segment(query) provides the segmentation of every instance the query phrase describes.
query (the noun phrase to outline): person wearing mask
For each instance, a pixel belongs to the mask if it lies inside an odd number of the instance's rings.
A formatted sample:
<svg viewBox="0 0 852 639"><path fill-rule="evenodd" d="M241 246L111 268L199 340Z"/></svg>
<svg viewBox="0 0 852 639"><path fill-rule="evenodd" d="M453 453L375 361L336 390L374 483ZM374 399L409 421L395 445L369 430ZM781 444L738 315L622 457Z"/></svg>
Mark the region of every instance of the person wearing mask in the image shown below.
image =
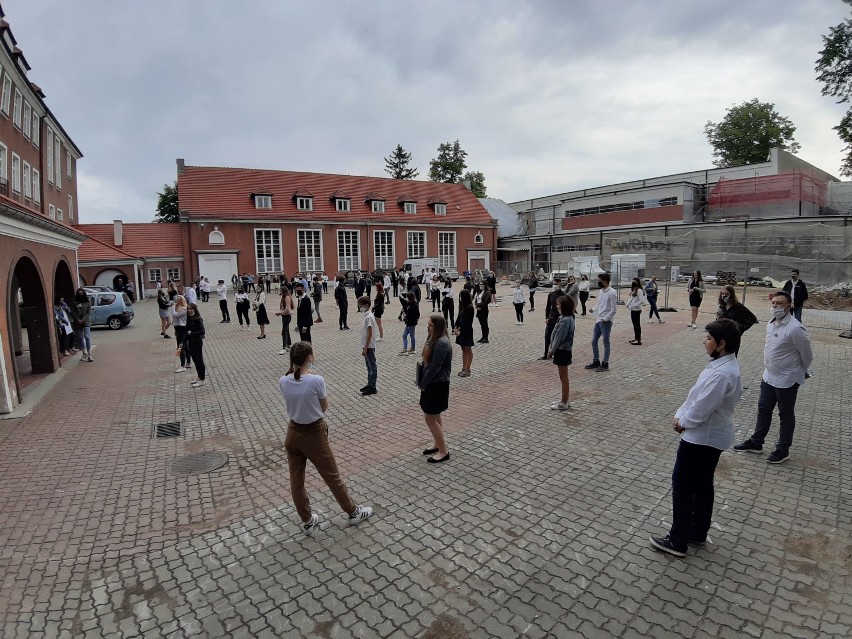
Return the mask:
<svg viewBox="0 0 852 639"><path fill-rule="evenodd" d="M423 372L418 384L421 394L419 402L426 422L434 441L434 446L423 451L428 463L441 463L449 460L450 456L443 433L442 413L448 409L450 379L452 363L452 346L447 331L447 325L442 315L434 314L429 319L427 325L427 339L422 352Z"/></svg>
<svg viewBox="0 0 852 639"><path fill-rule="evenodd" d="M454 291L452 285L452 280L448 277L444 283L444 287L442 291L442 311L446 322L450 323L451 330L455 330L455 314Z"/></svg>
<svg viewBox="0 0 852 639"><path fill-rule="evenodd" d="M170 319L171 315L170 311L171 303L167 290L160 288L157 292L158 313L161 320L161 335L165 338L170 338L167 332L170 325Z"/></svg>
<svg viewBox="0 0 852 639"><path fill-rule="evenodd" d="M282 318L282 349L277 353L280 355L286 355L292 345L292 341L290 333L290 326L295 305L289 288L286 285L280 288L281 293L281 297L279 305L279 310L275 313Z"/></svg>
<svg viewBox="0 0 852 639"><path fill-rule="evenodd" d="M576 279L572 274L567 277L567 285L565 289L565 294L572 298L574 302L574 309L578 308L580 304L579 295L579 284Z"/></svg>
<svg viewBox="0 0 852 639"><path fill-rule="evenodd" d="M94 362L91 356L91 303L88 296L83 288L77 288L73 302L70 306L71 316L71 322L76 340L76 342L82 352L81 361Z"/></svg>
<svg viewBox="0 0 852 639"><path fill-rule="evenodd" d="M220 310L222 314L222 319L220 323L230 323L230 317L227 299L227 287L223 279L219 279L216 290L219 302Z"/></svg>
<svg viewBox="0 0 852 639"><path fill-rule="evenodd" d="M490 299L496 308L498 303L498 299L496 293L496 274L492 271L485 280L490 293Z"/></svg>
<svg viewBox="0 0 852 639"><path fill-rule="evenodd" d="M791 295L792 303L792 313L796 320L801 322L802 312L804 302L808 299L808 293L806 285L800 278L798 269L792 269L790 279L783 285L783 290Z"/></svg>
<svg viewBox="0 0 852 639"><path fill-rule="evenodd" d="M681 436L672 478L672 523L667 536L651 536L649 540L653 548L677 557L686 556L688 545L705 546L711 525L714 502L714 475L721 453L732 445L735 436L734 411L743 391L741 383L740 366L735 354L740 344L740 332L733 321L722 319L707 324L704 348L710 360L689 392L686 400L675 413L672 429Z"/></svg>
<svg viewBox="0 0 852 639"><path fill-rule="evenodd" d="M581 274L581 279L578 285L579 299L582 310L581 316L587 316L586 305L589 298L590 290L590 283L587 275Z"/></svg>
<svg viewBox="0 0 852 639"><path fill-rule="evenodd" d="M356 281L354 289L356 299L358 299L364 295L366 290L366 280L362 274Z"/></svg>
<svg viewBox="0 0 852 639"><path fill-rule="evenodd" d="M689 303L691 310L691 322L687 325L694 329L697 327L696 323L699 308L701 304L706 291L706 287L700 271L695 271L688 285L687 290L689 297Z"/></svg>
<svg viewBox="0 0 852 639"><path fill-rule="evenodd" d="M476 309L476 316L480 325L482 335L477 343L489 343L489 339L490 329L488 324L489 312L489 305L492 299L492 294L487 281L483 279L482 286L482 290L477 294L475 299Z"/></svg>
<svg viewBox="0 0 852 639"><path fill-rule="evenodd" d="M405 326L402 337L403 341L403 349L399 355L409 355L415 353L416 327L420 317L420 311L414 293L409 292L407 302L404 311L404 320ZM408 346L408 340L409 336L411 341L411 346L409 350Z"/></svg>
<svg viewBox="0 0 852 639"><path fill-rule="evenodd" d="M793 305L790 294L784 291L778 291L771 297L771 311L773 318L767 325L764 353L765 367L762 378L755 429L750 438L733 447L735 451L761 453L765 439L770 429L773 413L777 405L780 418L780 434L774 451L767 459L768 463L779 464L788 460L796 424L795 405L799 388L804 383L813 360L812 348L806 329L792 314Z"/></svg>
<svg viewBox="0 0 852 639"><path fill-rule="evenodd" d="M731 285L727 285L720 291L718 303L717 319L729 319L735 322L742 333L746 332L750 328L758 321L755 315L737 299L736 289Z"/></svg>
<svg viewBox="0 0 852 639"><path fill-rule="evenodd" d="M440 300L441 296L440 293L442 286L437 274L433 271L429 278L428 285L430 293L430 299L432 303L432 313L439 311L441 303Z"/></svg>
<svg viewBox="0 0 852 639"><path fill-rule="evenodd" d="M629 341L631 345L641 345L641 320L642 308L646 302L646 297L642 287L641 282L638 277L631 280L631 290L627 297L626 305L631 315L631 320L634 331L634 339Z"/></svg>
<svg viewBox="0 0 852 639"><path fill-rule="evenodd" d="M248 296L242 286L239 285L235 293L235 305L241 330L247 331L250 330L250 324L249 311L251 304ZM245 329L243 326L243 319L245 319Z"/></svg>
<svg viewBox="0 0 852 639"><path fill-rule="evenodd" d="M653 323L653 318L656 313L656 315L659 323L662 324L666 322L661 319L657 306L657 302L659 290L656 279L656 276L652 276L650 280L645 285L645 292L646 298L650 306L650 309L648 322L649 324Z"/></svg>
<svg viewBox="0 0 852 639"><path fill-rule="evenodd" d="M538 359L542 360L548 360L548 354L552 333L559 318L559 299L565 295L565 293L562 287L560 278L554 278L554 289L548 294L546 303L545 314L546 325L544 339L544 355Z"/></svg>
<svg viewBox="0 0 852 639"><path fill-rule="evenodd" d="M210 286L209 279L205 276L201 282L200 281L200 286L202 294L202 301L206 303L209 301L210 290Z"/></svg>
<svg viewBox="0 0 852 639"><path fill-rule="evenodd" d="M388 304L390 303L390 289L393 284L390 276L388 272L385 272L382 278L382 283L385 294L385 303Z"/></svg>
<svg viewBox="0 0 852 639"><path fill-rule="evenodd" d="M553 332L548 353L548 358L553 360L558 369L561 387L561 397L560 401L549 406L553 410L562 411L570 409L569 399L570 385L567 368L572 362L572 356L575 327L575 314L576 308L572 297L565 295L559 299L560 318Z"/></svg>
<svg viewBox="0 0 852 639"><path fill-rule="evenodd" d="M291 492L295 508L302 522L302 532L308 536L313 536L319 526L319 516L311 511L308 494L305 488L305 475L307 460L312 463L333 494L338 504L347 516L349 525L353 526L369 519L373 513L372 508L355 504L349 494L341 476L328 440L328 427L324 419L328 406L328 395L324 378L309 371L315 359L312 346L308 341L295 343L290 350L290 366L288 372L279 379L279 386L289 418L285 443L290 479ZM305 298L303 286L299 285L302 289L301 296ZM305 300L310 307L310 300Z"/></svg>
<svg viewBox="0 0 852 639"><path fill-rule="evenodd" d="M322 320L320 312L320 304L322 300L322 287L320 278L316 276L313 279L312 297L314 304L314 310L317 316L315 323L322 323Z"/></svg>
<svg viewBox="0 0 852 639"><path fill-rule="evenodd" d="M174 304L171 309L172 321L175 332L175 338L179 355L179 366L176 368L175 373L181 373L186 371L191 361L186 337L187 332L188 309L186 299L182 296L178 295L175 299Z"/></svg>
<svg viewBox="0 0 852 639"><path fill-rule="evenodd" d="M296 301L296 312L297 334L300 341L311 342L311 328L313 324L313 320L311 304L310 300L302 283L301 282L296 285L295 291Z"/></svg>
<svg viewBox="0 0 852 639"><path fill-rule="evenodd" d="M523 311L525 303L525 294L521 287L521 281L517 280L513 295L513 303L516 315L516 325L523 325L524 321L524 316Z"/></svg>
<svg viewBox="0 0 852 639"><path fill-rule="evenodd" d="M322 285L323 293L327 295L328 293L328 286L329 278L326 272L323 272L320 277Z"/></svg>
<svg viewBox="0 0 852 639"><path fill-rule="evenodd" d="M590 310L597 315L592 339L593 361L584 368L592 369L598 372L605 372L609 370L610 345L610 337L617 306L617 294L610 284L611 278L609 273L602 273L597 276L600 289L597 306ZM600 360L598 342L603 337L604 353L604 359Z"/></svg>
<svg viewBox="0 0 852 639"><path fill-rule="evenodd" d="M383 283L377 281L376 286L376 295L374 299L372 311L376 323L378 328L378 337L376 341L383 341L383 331L382 318L385 308L386 291L384 289Z"/></svg>
<svg viewBox="0 0 852 639"><path fill-rule="evenodd" d="M367 396L377 394L377 375L376 346L378 327L374 314L370 309L370 298L365 295L357 300L360 312L364 314L360 331L360 343L367 370L367 384L360 389L361 396ZM384 298L383 292L377 292L377 300L381 298L383 304Z"/></svg>
<svg viewBox="0 0 852 639"><path fill-rule="evenodd" d="M531 273L528 284L530 308L529 311L531 313L535 311L535 295L537 291L538 285L538 281L537 277L535 273Z"/></svg>
<svg viewBox="0 0 852 639"><path fill-rule="evenodd" d="M456 336L456 344L460 346L462 350L462 369L458 374L459 377L470 377L473 357L474 335L473 324L475 312L470 291L464 288L459 294L459 310L455 325L454 333Z"/></svg>
<svg viewBox="0 0 852 639"><path fill-rule="evenodd" d="M196 304L190 302L187 306L187 313L186 338L190 356L195 367L198 378L189 385L195 388L203 387L206 383L206 368L203 355L203 347L205 335L205 328L203 320Z"/></svg>
<svg viewBox="0 0 852 639"><path fill-rule="evenodd" d="M266 294L264 290L263 282L259 282L257 286L255 298L251 305L252 309L256 314L256 318L260 331L260 335L256 339L266 339L265 328L269 323L268 315L265 304L266 300Z"/></svg>
<svg viewBox="0 0 852 639"><path fill-rule="evenodd" d="M253 274L247 274L246 287L246 292L256 292L255 283L255 278Z"/></svg>
<svg viewBox="0 0 852 639"><path fill-rule="evenodd" d="M349 330L348 323L348 298L345 285L345 277L341 274L336 280L337 284L334 290L334 296L339 312L339 330Z"/></svg>

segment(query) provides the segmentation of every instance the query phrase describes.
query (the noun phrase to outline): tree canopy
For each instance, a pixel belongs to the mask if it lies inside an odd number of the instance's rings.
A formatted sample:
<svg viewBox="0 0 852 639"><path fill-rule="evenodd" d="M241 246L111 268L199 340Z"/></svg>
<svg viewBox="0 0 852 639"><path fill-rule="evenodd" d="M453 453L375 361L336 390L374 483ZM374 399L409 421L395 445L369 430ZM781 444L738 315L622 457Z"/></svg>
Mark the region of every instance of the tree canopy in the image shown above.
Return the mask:
<svg viewBox="0 0 852 639"><path fill-rule="evenodd" d="M796 128L790 120L776 112L774 103L764 103L755 98L738 105L733 105L727 111L724 118L718 124L708 121L705 126L705 134L713 149L714 165L718 167L726 167L766 162L771 148L776 147L795 153L801 148L793 137Z"/></svg>
<svg viewBox="0 0 852 639"><path fill-rule="evenodd" d="M158 193L157 210L154 221L158 223L175 223L179 222L179 211L177 182L172 186L165 184L162 192Z"/></svg>
<svg viewBox="0 0 852 639"><path fill-rule="evenodd" d="M847 18L843 23L830 28L828 36L823 36L823 48L816 63L817 80L822 84L822 95L837 98L837 103L849 103L852 96L852 19ZM833 127L844 144L845 155L840 168L841 175L848 176L852 175L852 107L850 107L837 126ZM849 0L843 0L848 4L852 4Z"/></svg>
<svg viewBox="0 0 852 639"><path fill-rule="evenodd" d="M486 197L486 192L485 179L482 172L467 171L462 178L462 182L469 182L471 191L479 198Z"/></svg>
<svg viewBox="0 0 852 639"><path fill-rule="evenodd" d="M435 182L456 183L459 181L467 167L465 160L467 152L462 149L458 139L453 142L449 142L441 143L438 148L438 156L430 161L429 179Z"/></svg>
<svg viewBox="0 0 852 639"><path fill-rule="evenodd" d="M398 144L389 157L385 157L385 172L389 174L393 179L412 180L419 176L419 172L416 168L409 166L412 158L411 153L406 151L402 146Z"/></svg>

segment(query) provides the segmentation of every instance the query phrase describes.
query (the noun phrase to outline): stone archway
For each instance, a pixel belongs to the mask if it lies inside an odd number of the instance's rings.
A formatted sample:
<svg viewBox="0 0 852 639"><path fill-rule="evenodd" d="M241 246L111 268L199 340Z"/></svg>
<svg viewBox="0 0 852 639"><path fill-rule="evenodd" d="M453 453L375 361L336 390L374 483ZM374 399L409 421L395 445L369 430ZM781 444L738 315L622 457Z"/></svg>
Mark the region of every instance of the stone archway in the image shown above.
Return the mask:
<svg viewBox="0 0 852 639"><path fill-rule="evenodd" d="M129 279L127 275L121 270L112 268L100 272L96 277L94 283L95 285L106 286L110 287L113 290L123 290L123 286Z"/></svg>
<svg viewBox="0 0 852 639"><path fill-rule="evenodd" d="M60 298L64 298L66 302L70 303L74 296L75 290L74 281L71 269L64 260L60 260L57 264L54 274L54 280L53 293L54 299L51 301L55 304Z"/></svg>

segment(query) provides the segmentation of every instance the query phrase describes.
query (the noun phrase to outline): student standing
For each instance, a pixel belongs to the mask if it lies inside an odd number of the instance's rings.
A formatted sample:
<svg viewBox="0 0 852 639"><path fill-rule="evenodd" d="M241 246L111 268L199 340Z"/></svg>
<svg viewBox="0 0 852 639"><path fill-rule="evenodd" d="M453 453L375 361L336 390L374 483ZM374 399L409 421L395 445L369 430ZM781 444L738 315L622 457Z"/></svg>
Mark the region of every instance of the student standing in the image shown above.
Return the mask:
<svg viewBox="0 0 852 639"><path fill-rule="evenodd" d="M572 355L575 326L575 305L573 297L565 295L559 301L560 318L552 334L547 358L551 358L558 369L561 387L561 397L560 401L549 406L553 410L564 411L570 408L569 400L570 384L567 367L572 363Z"/></svg>
<svg viewBox="0 0 852 639"><path fill-rule="evenodd" d="M244 290L242 286L239 285L235 293L235 305L241 330L249 330L250 324L249 314L250 302L247 294ZM243 319L245 319L245 328L243 328Z"/></svg>
<svg viewBox="0 0 852 639"><path fill-rule="evenodd" d="M189 303L187 306L187 333L186 337L190 356L197 372L197 378L189 385L196 388L204 386L206 382L206 368L203 356L203 341L205 337L205 329L203 320L195 303Z"/></svg>
<svg viewBox="0 0 852 639"><path fill-rule="evenodd" d="M442 292L442 311L445 319L450 325L453 331L455 328L455 313L454 292L451 279L447 277Z"/></svg>
<svg viewBox="0 0 852 639"><path fill-rule="evenodd" d="M427 340L422 352L424 370L418 386L421 391L420 404L426 422L434 441L434 447L424 450L423 454L428 456L427 463L441 463L449 460L450 456L443 433L443 427L441 415L448 408L450 380L452 360L452 346L447 333L447 325L442 315L435 314L430 317L427 324Z"/></svg>
<svg viewBox="0 0 852 639"><path fill-rule="evenodd" d="M216 289L218 297L220 309L222 315L222 319L220 323L230 323L230 317L227 300L227 287L222 279L220 279Z"/></svg>
<svg viewBox="0 0 852 639"><path fill-rule="evenodd" d="M337 284L334 290L334 296L339 312L339 330L349 330L348 323L348 298L345 286L345 278L341 275L336 280Z"/></svg>
<svg viewBox="0 0 852 639"><path fill-rule="evenodd" d="M386 271L383 276L383 280L382 282L385 294L385 303L388 304L390 303L390 290L392 283L390 275Z"/></svg>
<svg viewBox="0 0 852 639"><path fill-rule="evenodd" d="M342 479L328 440L328 427L323 417L328 408L328 396L325 381L321 376L310 373L310 368L315 359L311 343L298 341L290 350L291 365L286 375L280 378L279 387L290 419L285 442L290 478L291 492L295 508L302 522L302 532L311 537L319 526L319 516L311 512L309 499L305 486L305 473L307 461L311 462L330 489L342 510L347 514L349 526L354 526L368 519L372 514L372 508L354 504ZM304 287L300 296L304 297ZM309 307L311 301L305 299Z"/></svg>
<svg viewBox="0 0 852 639"><path fill-rule="evenodd" d="M686 400L675 413L673 429L682 435L672 476L672 497L673 511L671 528L667 536L651 536L650 542L653 547L668 554L679 557L685 556L689 545L704 546L711 525L714 500L714 474L722 451L730 448L734 440L735 430L733 419L734 409L742 394L739 363L735 355L740 343L740 332L734 322L722 319L707 324L704 348L710 360L689 393Z"/></svg>
<svg viewBox="0 0 852 639"><path fill-rule="evenodd" d="M726 285L720 292L718 301L719 305L717 313L717 319L729 319L736 322L742 334L759 321L754 314L738 300L735 288L731 285Z"/></svg>
<svg viewBox="0 0 852 639"><path fill-rule="evenodd" d="M313 281L312 298L314 303L314 307L317 317L314 323L322 323L322 320L320 312L320 304L322 300L322 286L319 277L314 276Z"/></svg>
<svg viewBox="0 0 852 639"><path fill-rule="evenodd" d="M578 285L579 295L579 299L582 309L581 316L586 316L587 313L586 308L586 304L589 298L590 288L590 283L587 275L581 274L581 279Z"/></svg>
<svg viewBox="0 0 852 639"><path fill-rule="evenodd" d="M543 360L547 360L552 333L560 316L558 303L560 298L566 295L561 286L561 280L558 278L554 278L554 290L549 293L547 297L545 312L546 325L544 339L544 355L538 359Z"/></svg>
<svg viewBox="0 0 852 639"><path fill-rule="evenodd" d="M532 273L528 283L529 296L530 308L529 312L531 313L535 311L535 304L534 300L537 290L538 286L538 282L536 274Z"/></svg>
<svg viewBox="0 0 852 639"><path fill-rule="evenodd" d="M367 384L359 390L362 396L373 395L377 393L377 375L376 346L378 327L374 314L370 309L370 297L364 296L357 300L360 312L364 315L360 331L360 343L367 370ZM383 302L383 293L377 293L377 300L380 296Z"/></svg>
<svg viewBox="0 0 852 639"><path fill-rule="evenodd" d="M462 348L462 369L457 375L461 377L470 377L473 357L472 351L474 344L474 339L473 324L475 312L473 306L471 295L469 290L465 289L459 293L459 311L454 332L456 336L456 343Z"/></svg>
<svg viewBox="0 0 852 639"><path fill-rule="evenodd" d="M428 284L430 293L430 299L432 303L432 314L440 310L440 297L441 283L437 274L433 271L429 276L429 280Z"/></svg>
<svg viewBox="0 0 852 639"><path fill-rule="evenodd" d="M650 306L650 309L648 323L652 323L655 313L660 324L666 323L661 318L657 306L657 302L659 290L656 280L656 276L652 276L645 286L645 290L646 298Z"/></svg>
<svg viewBox="0 0 852 639"><path fill-rule="evenodd" d="M803 304L808 298L808 293L806 285L800 278L798 269L792 269L790 279L783 285L783 290L791 295L792 303L792 313L797 321L801 322Z"/></svg>
<svg viewBox="0 0 852 639"><path fill-rule="evenodd" d="M706 287L700 271L695 271L688 285L687 290L689 297L689 303L691 310L691 321L688 326L694 329L696 326L698 311L706 291Z"/></svg>
<svg viewBox="0 0 852 639"><path fill-rule="evenodd" d="M91 303L86 292L83 288L77 288L73 302L69 308L71 312L71 321L78 346L82 353L81 361L94 362L91 356ZM163 337L169 337L165 333Z"/></svg>
<svg viewBox="0 0 852 639"><path fill-rule="evenodd" d="M605 372L609 370L610 345L610 337L617 306L617 294L610 284L611 279L609 273L602 273L597 276L600 289L597 306L591 309L597 316L592 339L593 361L584 368L593 369L599 372ZM599 356L598 342L603 336L604 354L603 361Z"/></svg>
<svg viewBox="0 0 852 639"><path fill-rule="evenodd" d="M311 342L311 327L313 324L311 304L310 300L306 294L304 285L301 282L296 285L296 309L297 331L299 339L306 342Z"/></svg>
<svg viewBox="0 0 852 639"><path fill-rule="evenodd" d="M188 344L186 339L187 331L188 309L186 299L179 295L175 298L173 307L171 309L172 319L172 323L174 327L176 343L179 350L179 365L174 372L179 373L185 372L191 361Z"/></svg>
<svg viewBox="0 0 852 639"><path fill-rule="evenodd" d="M565 294L570 297L571 297L574 303L575 310L580 304L579 293L579 284L573 275L569 275L567 279L567 284L565 290Z"/></svg>
<svg viewBox="0 0 852 639"><path fill-rule="evenodd" d="M629 341L631 345L641 345L641 321L642 307L644 306L646 298L639 279L635 277L631 282L631 290L627 297L626 305L631 314L631 320L634 331L634 339Z"/></svg>
<svg viewBox="0 0 852 639"><path fill-rule="evenodd" d="M157 292L158 313L161 320L161 335L165 338L170 338L167 332L170 325L170 319L171 315L170 310L171 302L167 290L160 288Z"/></svg>
<svg viewBox="0 0 852 639"><path fill-rule="evenodd" d="M255 299L252 304L252 308L256 313L256 317L257 323L260 329L260 334L256 339L266 339L265 328L269 323L268 315L265 304L266 300L266 294L264 290L263 282L259 282L257 288Z"/></svg>
<svg viewBox="0 0 852 639"><path fill-rule="evenodd" d="M202 299L205 303L209 301L210 289L210 285L209 280L206 276L201 283Z"/></svg>
<svg viewBox="0 0 852 639"><path fill-rule="evenodd" d="M420 311L414 293L409 292L407 302L404 311L404 320L405 326L402 337L403 341L403 349L399 355L409 355L415 352L416 327L420 317ZM411 341L411 346L409 350L408 346L408 340L409 336Z"/></svg>
<svg viewBox="0 0 852 639"><path fill-rule="evenodd" d="M286 285L281 288L281 296L279 310L275 313L282 318L282 348L277 354L282 355L287 353L292 345L290 333L290 327L292 316L295 306L292 295L289 288Z"/></svg>
<svg viewBox="0 0 852 639"><path fill-rule="evenodd" d="M385 292L383 284L377 281L376 286L376 295L373 304L372 313L378 328L378 336L377 341L383 341L383 333L382 318L385 308Z"/></svg>
<svg viewBox="0 0 852 639"><path fill-rule="evenodd" d="M490 329L488 324L489 312L489 305L492 299L492 294L488 282L483 279L483 283L482 291L476 295L476 315L480 325L482 335L477 343L489 343L489 339Z"/></svg>
<svg viewBox="0 0 852 639"><path fill-rule="evenodd" d="M518 280L514 291L513 292L513 303L516 314L516 325L522 325L524 321L523 309L525 304L525 296L521 286L520 280Z"/></svg>

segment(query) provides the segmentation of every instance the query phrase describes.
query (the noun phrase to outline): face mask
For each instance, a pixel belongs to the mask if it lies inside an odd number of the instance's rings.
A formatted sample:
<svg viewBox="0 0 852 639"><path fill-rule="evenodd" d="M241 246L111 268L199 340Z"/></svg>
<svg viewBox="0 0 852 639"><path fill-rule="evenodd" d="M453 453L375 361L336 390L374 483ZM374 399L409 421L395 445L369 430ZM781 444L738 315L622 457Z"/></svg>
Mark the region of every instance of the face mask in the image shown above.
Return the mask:
<svg viewBox="0 0 852 639"><path fill-rule="evenodd" d="M729 301L730 297L727 295L722 295L721 298L722 301L726 303Z"/></svg>
<svg viewBox="0 0 852 639"><path fill-rule="evenodd" d="M598 285L600 288L604 288L604 284L603 281L598 281Z"/></svg>
<svg viewBox="0 0 852 639"><path fill-rule="evenodd" d="M792 276L791 274L791 280L795 281L796 279L797 281L797 275L793 274Z"/></svg>
<svg viewBox="0 0 852 639"><path fill-rule="evenodd" d="M787 314L787 308L771 307L771 313L774 318L780 320L784 318Z"/></svg>
<svg viewBox="0 0 852 639"><path fill-rule="evenodd" d="M368 306L360 306L359 308L360 312L364 313L368 312L369 308Z"/></svg>

